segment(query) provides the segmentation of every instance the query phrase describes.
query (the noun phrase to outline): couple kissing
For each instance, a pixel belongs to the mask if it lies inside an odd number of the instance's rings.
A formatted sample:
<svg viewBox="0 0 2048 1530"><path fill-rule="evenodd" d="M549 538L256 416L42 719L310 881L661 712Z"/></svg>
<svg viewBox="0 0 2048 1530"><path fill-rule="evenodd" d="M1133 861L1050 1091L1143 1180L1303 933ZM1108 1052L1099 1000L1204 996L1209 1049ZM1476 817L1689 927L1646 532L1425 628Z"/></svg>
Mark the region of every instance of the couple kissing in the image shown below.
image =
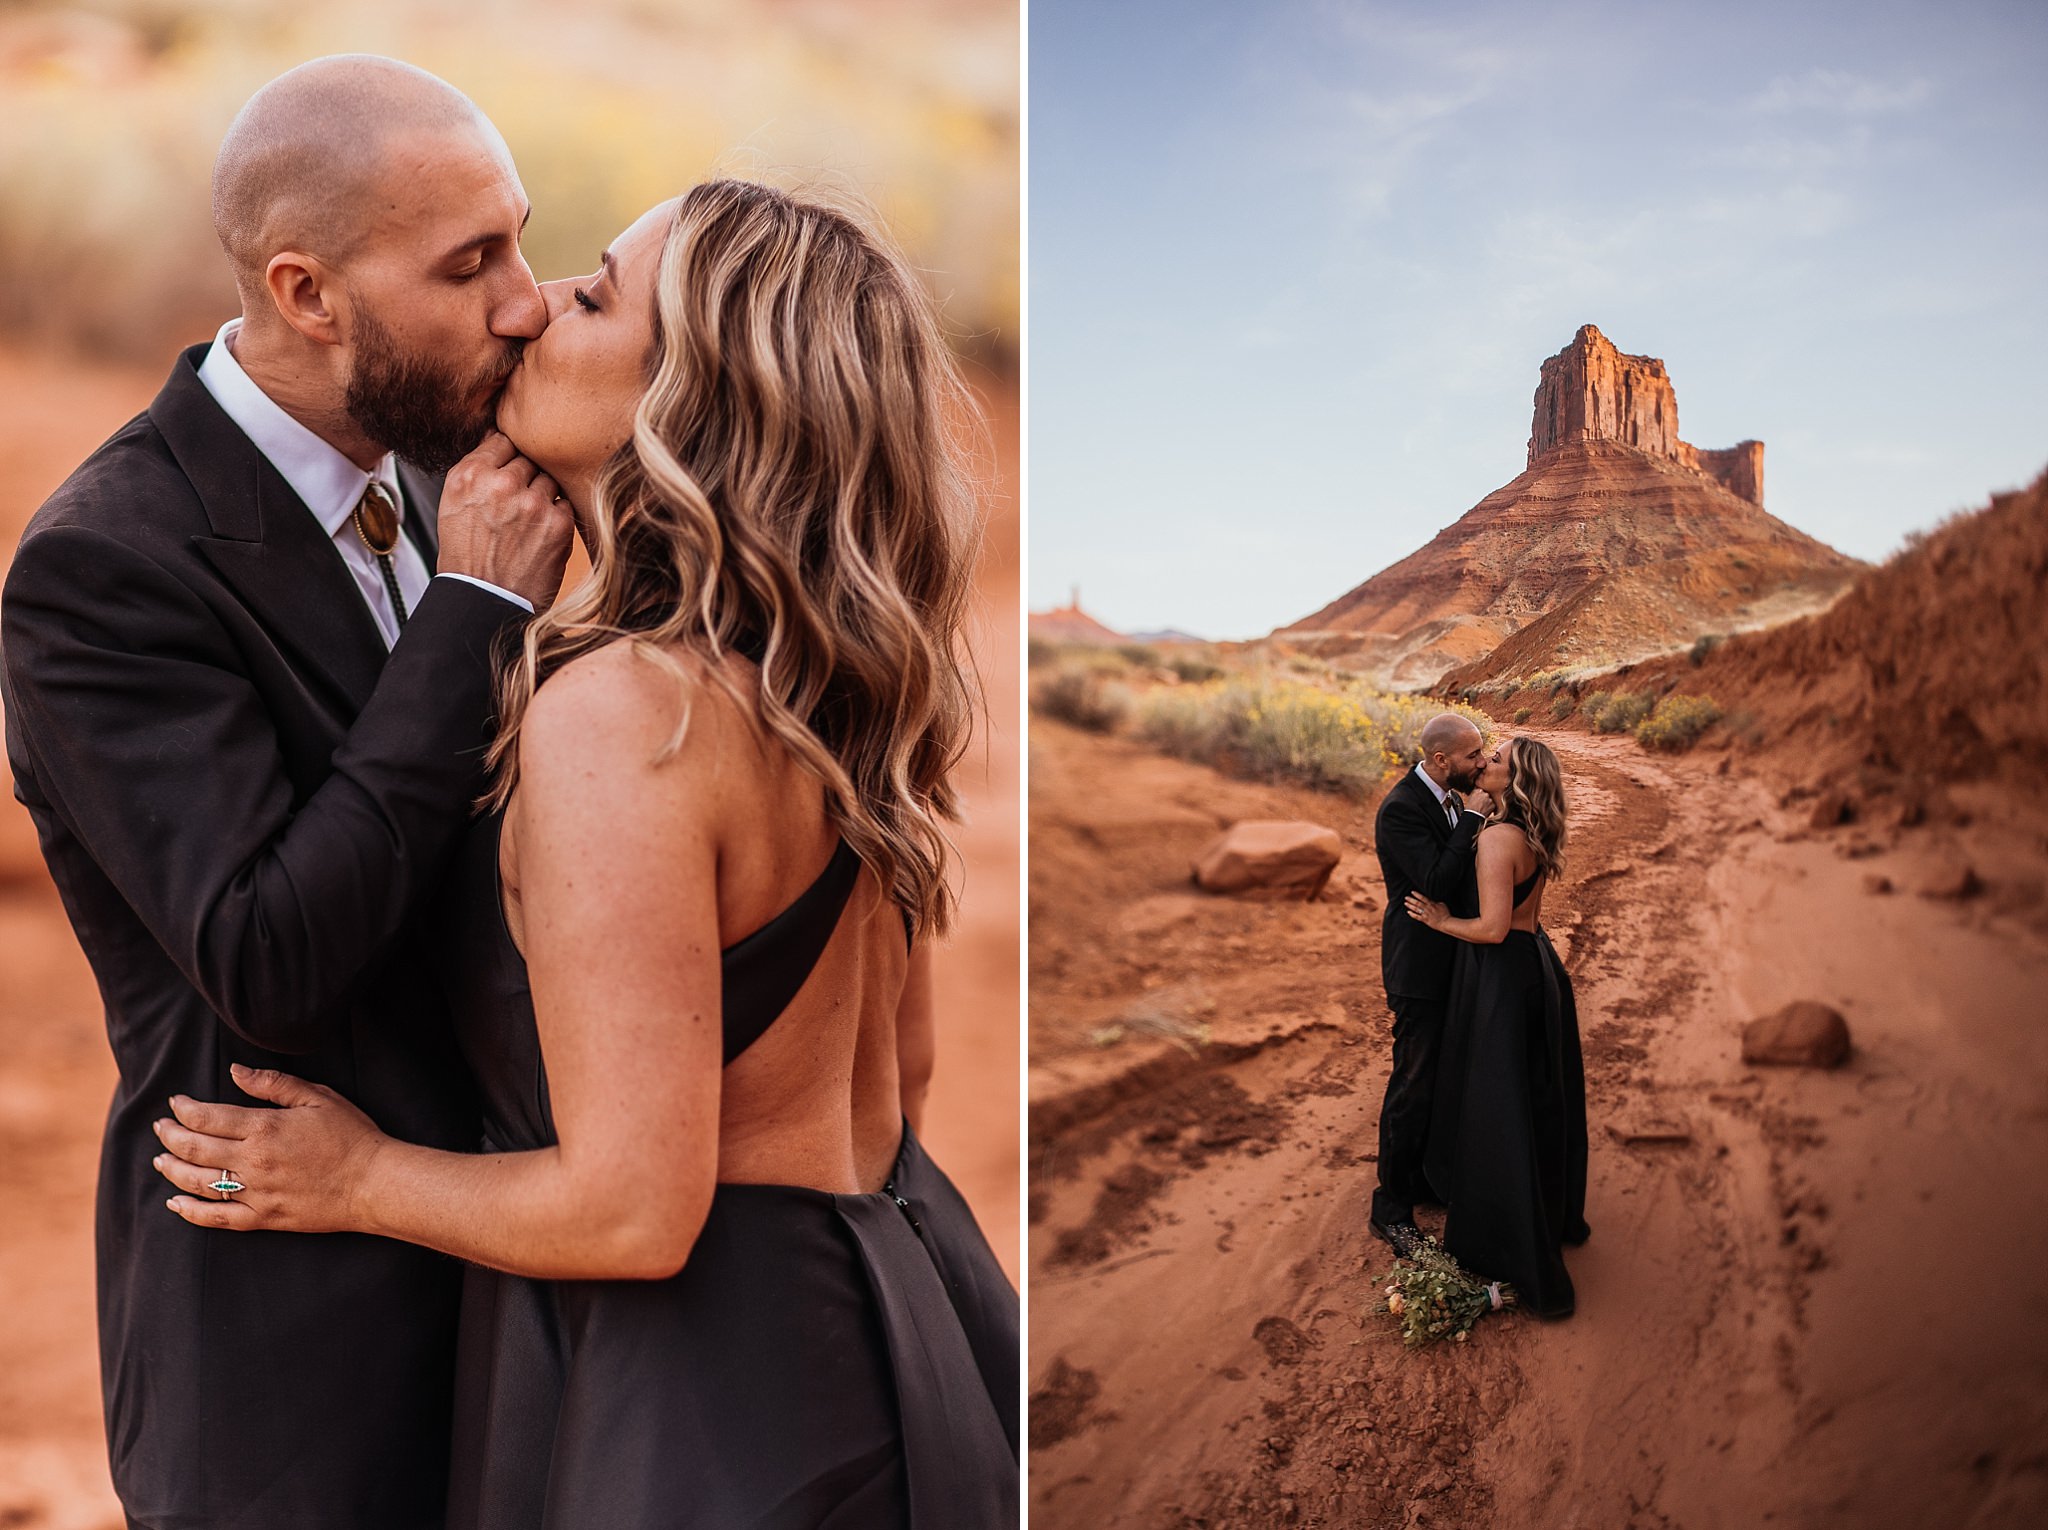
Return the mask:
<svg viewBox="0 0 2048 1530"><path fill-rule="evenodd" d="M1378 1176L1369 1217L1370 1230L1405 1257L1422 1245L1413 1212L1419 1203L1446 1208L1442 1247L1470 1274L1513 1284L1518 1304L1546 1319L1571 1315L1576 1298L1561 1252L1590 1236L1584 1217L1588 1149L1583 1068L1573 986L1539 921L1545 890L1562 869L1568 813L1562 771L1554 751L1534 737L1512 737L1487 750L1480 729L1461 713L1432 718L1421 731L1421 760L1386 793L1377 814L1374 839L1388 897L1382 929L1382 979L1394 1019L1391 1070L1380 1114Z"/></svg>
<svg viewBox="0 0 2048 1530"><path fill-rule="evenodd" d="M502 137L464 95L411 65L356 55L308 63L258 91L229 128L213 173L213 218L241 294L241 316L179 358L157 400L94 453L33 518L0 597L8 756L99 989L120 1077L104 1135L95 1221L102 1372L112 1473L130 1525L158 1530L358 1530L1015 1524L1018 1300L962 1199L914 1134L935 1060L929 950L954 915L946 828L970 713L960 649L974 539L973 501L945 420L964 390L917 277L866 219L758 184L717 179L648 210L583 278L536 283L519 250L528 203ZM557 600L572 535L589 551L590 574Z"/></svg>

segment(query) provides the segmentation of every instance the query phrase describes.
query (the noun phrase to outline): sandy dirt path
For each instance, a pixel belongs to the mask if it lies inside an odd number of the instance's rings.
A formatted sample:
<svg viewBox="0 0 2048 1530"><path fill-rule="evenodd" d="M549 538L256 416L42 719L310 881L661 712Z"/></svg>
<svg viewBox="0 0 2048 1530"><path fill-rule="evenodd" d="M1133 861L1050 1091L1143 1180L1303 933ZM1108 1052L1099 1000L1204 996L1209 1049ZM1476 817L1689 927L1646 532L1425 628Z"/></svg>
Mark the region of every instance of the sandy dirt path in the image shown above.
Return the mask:
<svg viewBox="0 0 2048 1530"><path fill-rule="evenodd" d="M1574 807L1571 874L1551 892L1545 917L1578 988L1593 1141L1587 1246L1569 1253L1579 1314L1554 1326L1516 1315L1482 1325L1469 1344L1410 1354L1371 1305L1387 1251L1365 1232L1389 1027L1377 978L1379 889L1363 807L1246 782L1037 720L1032 725L1031 1379L1033 1524L1048 1527L1240 1525L1662 1527L2017 1525L2048 1521L2048 1327L2033 1296L2048 1247L2048 1040L2042 886L2048 841L1990 803L1976 825L1815 834L1763 787L1702 759L1649 756L1630 740L1555 733ZM1338 829L1348 846L1328 903L1280 906L1193 897L1187 860L1219 822L1247 816L1309 816ZM1739 1060L1741 1022L1797 997L1831 1002L1849 1018L1857 1048L1839 1072L1746 1069ZM1960 905L1911 892L1951 854L1970 856L1988 890ZM1208 1022L1207 1044L1161 1036L1164 991L1186 1025ZM1867 893L1866 876L1888 876L1900 893Z"/></svg>
<svg viewBox="0 0 2048 1530"><path fill-rule="evenodd" d="M101 1126L115 1080L93 980L42 868L31 828L0 762L0 1105L0 1286L9 1320L0 1333L0 1530L119 1530L121 1516L107 1479L100 1413L93 1302L92 1198ZM990 711L961 779L970 821L956 836L966 864L960 929L936 961L942 1047L924 1137L963 1191L1012 1277L1018 1269L1018 708L1017 401L1013 387L983 382L992 422L992 489L973 637ZM98 442L152 399L162 379L156 370L112 369L0 351L0 560L35 507Z"/></svg>

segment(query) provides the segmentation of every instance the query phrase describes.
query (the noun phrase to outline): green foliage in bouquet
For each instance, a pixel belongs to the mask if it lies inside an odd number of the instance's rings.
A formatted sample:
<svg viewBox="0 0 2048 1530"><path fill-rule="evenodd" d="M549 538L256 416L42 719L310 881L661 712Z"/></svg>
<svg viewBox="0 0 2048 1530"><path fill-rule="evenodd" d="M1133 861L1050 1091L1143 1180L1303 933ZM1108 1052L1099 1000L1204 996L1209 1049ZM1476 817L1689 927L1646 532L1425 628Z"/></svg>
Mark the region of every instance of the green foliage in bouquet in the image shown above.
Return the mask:
<svg viewBox="0 0 2048 1530"><path fill-rule="evenodd" d="M1382 1295L1373 1310L1392 1314L1400 1322L1405 1345L1413 1350L1449 1337L1462 1343L1481 1317L1515 1305L1513 1288L1503 1283L1481 1281L1464 1271L1434 1240L1426 1235L1413 1258L1397 1259L1392 1269L1374 1280Z"/></svg>

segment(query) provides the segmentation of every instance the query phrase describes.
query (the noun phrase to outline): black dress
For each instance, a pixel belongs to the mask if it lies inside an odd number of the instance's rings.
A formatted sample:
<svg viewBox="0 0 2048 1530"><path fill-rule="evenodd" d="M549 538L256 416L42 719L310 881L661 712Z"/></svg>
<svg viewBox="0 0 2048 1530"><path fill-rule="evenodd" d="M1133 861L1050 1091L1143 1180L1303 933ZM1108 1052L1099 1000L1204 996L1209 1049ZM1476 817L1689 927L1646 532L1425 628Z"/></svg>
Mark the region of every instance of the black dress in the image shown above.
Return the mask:
<svg viewBox="0 0 2048 1530"><path fill-rule="evenodd" d="M743 1527L944 1530L1017 1524L1018 1299L959 1194L906 1128L890 1184L883 1192L846 1195L787 1185L721 1184L685 1268L665 1281L542 1281L471 1267L464 1288L448 1530L733 1530ZM479 819L464 845L451 905L452 1003L460 1040L482 1088L487 1152L538 1149L556 1141L525 966L503 918L498 875L500 814ZM724 1052L728 1063L771 1026L822 954L859 874L860 862L843 841L820 879L774 920L722 954Z"/></svg>
<svg viewBox="0 0 2048 1530"><path fill-rule="evenodd" d="M1584 1220L1588 1143L1581 1048L1572 985L1548 938L1540 929L1533 932L1510 930L1499 945L1459 942L1448 1001L1424 1173L1448 1209L1444 1246L1468 1272L1512 1283L1523 1306L1541 1317L1563 1317L1574 1311L1575 1295L1561 1247L1583 1243L1591 1231ZM1519 909L1542 875L1540 871L1514 889L1513 904Z"/></svg>

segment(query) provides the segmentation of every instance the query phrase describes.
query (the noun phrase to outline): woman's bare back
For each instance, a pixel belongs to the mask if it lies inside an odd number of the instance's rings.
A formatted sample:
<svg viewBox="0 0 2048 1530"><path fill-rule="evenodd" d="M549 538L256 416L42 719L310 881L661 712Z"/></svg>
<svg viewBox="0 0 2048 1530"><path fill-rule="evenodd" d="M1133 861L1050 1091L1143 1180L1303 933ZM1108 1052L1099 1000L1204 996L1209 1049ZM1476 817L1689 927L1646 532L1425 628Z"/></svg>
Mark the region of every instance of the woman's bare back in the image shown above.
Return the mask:
<svg viewBox="0 0 2048 1530"><path fill-rule="evenodd" d="M772 1025L723 1070L720 1093L717 1179L729 1183L793 1184L846 1193L879 1189L898 1151L903 1113L898 1028L912 966L905 921L865 866L825 948L800 990ZM826 814L823 787L772 734L754 728L738 704L704 673L690 686L689 747L648 776L644 813L674 813L711 795L718 803L716 899L719 949L728 949L773 920L820 878L840 839ZM672 720L679 692L674 672L621 644L578 662L605 667L604 683L624 685ZM523 950L517 799L507 809L500 868L508 925ZM754 682L751 663L731 654L721 661L745 693Z"/></svg>
<svg viewBox="0 0 2048 1530"><path fill-rule="evenodd" d="M1497 834L1509 843L1511 856L1510 882L1517 887L1537 872L1536 855L1519 826L1504 823L1489 825L1481 834L1487 836ZM1512 908L1508 929L1533 933L1539 926L1543 896L1547 886L1547 877L1538 877L1535 885L1519 904Z"/></svg>

